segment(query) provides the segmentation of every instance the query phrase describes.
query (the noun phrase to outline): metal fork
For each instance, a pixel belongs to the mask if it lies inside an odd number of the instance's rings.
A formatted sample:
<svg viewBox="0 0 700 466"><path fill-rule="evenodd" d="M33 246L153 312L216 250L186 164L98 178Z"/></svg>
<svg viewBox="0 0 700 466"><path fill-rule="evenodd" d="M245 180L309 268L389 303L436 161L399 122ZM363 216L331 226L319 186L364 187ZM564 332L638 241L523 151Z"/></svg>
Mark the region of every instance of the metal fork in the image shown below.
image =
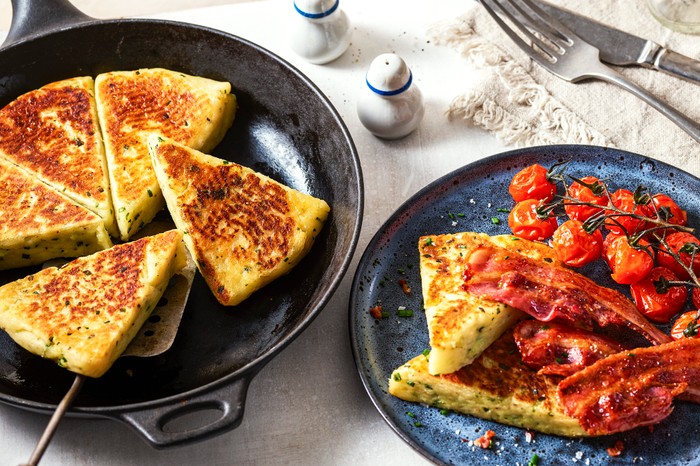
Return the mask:
<svg viewBox="0 0 700 466"><path fill-rule="evenodd" d="M700 142L700 125L681 112L661 101L645 89L631 82L601 62L599 58L599 49L583 40L571 30L528 0L479 0L508 36L535 61L544 68L559 77L573 83L588 79L597 79L614 84L635 95L675 123L695 140ZM519 30L520 34L504 20L506 19ZM527 43L521 35L530 40Z"/></svg>

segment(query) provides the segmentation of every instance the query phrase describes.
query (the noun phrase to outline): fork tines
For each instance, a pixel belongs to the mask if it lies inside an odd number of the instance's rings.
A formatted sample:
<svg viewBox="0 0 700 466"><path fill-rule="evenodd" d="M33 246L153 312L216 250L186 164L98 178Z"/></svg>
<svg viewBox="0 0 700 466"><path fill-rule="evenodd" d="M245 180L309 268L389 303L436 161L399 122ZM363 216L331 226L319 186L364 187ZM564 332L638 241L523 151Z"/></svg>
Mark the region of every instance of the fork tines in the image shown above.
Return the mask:
<svg viewBox="0 0 700 466"><path fill-rule="evenodd" d="M548 62L556 62L558 56L563 55L566 46L571 46L576 35L565 26L528 0L478 0L509 36L513 40L522 48L536 48ZM529 44L517 33L513 29L504 19L516 27L524 37L529 40Z"/></svg>

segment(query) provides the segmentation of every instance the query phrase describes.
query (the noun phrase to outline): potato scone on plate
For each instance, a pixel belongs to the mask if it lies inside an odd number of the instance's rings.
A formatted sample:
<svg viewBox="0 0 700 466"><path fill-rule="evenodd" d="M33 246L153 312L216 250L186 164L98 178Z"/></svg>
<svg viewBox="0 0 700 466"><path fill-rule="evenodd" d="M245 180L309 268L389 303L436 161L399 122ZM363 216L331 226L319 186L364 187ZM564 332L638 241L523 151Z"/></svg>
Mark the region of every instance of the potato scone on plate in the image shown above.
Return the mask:
<svg viewBox="0 0 700 466"><path fill-rule="evenodd" d="M471 364L451 374L431 375L428 366L432 353L417 356L392 372L388 387L391 394L406 401L423 403L441 409L446 409L501 423L545 433L571 437L589 436L576 419L565 414L564 409L557 392L559 378L541 374L523 364L511 331L506 331Z"/></svg>
<svg viewBox="0 0 700 466"><path fill-rule="evenodd" d="M0 326L18 344L34 354L53 360L70 371L92 377L99 377L107 371L133 338L158 302L172 276L186 264L186 254L180 230L171 230L160 234L144 238L76 259L60 268L50 267L31 275L0 287Z"/></svg>
<svg viewBox="0 0 700 466"><path fill-rule="evenodd" d="M421 287L429 334L431 353L429 372L434 375L451 373L470 363L508 328L525 316L522 312L510 306L470 294L463 289L465 266L470 253L483 244L491 244L535 258L554 263L559 263L550 247L544 244L521 239L511 235L490 236L482 233L462 232L461 233L423 236L419 241Z"/></svg>
<svg viewBox="0 0 700 466"><path fill-rule="evenodd" d="M116 218L122 241L126 240L151 220L164 205L162 195L154 173L144 135L155 132L193 148L208 151L219 143L232 123L235 115L236 101L229 82L222 82L163 69L154 68L131 71L118 71L99 74L95 81L95 90L99 119L102 128Z"/></svg>
<svg viewBox="0 0 700 466"><path fill-rule="evenodd" d="M75 257L92 253L113 246L102 218L45 184L35 177L0 157L0 219L0 270L4 270L38 264L50 259L62 257Z"/></svg>
<svg viewBox="0 0 700 466"><path fill-rule="evenodd" d="M184 240L202 275L219 302L224 305L236 305L248 297L254 292L292 269L311 248L331 209L325 201L297 191L243 166L202 153L154 134L148 140L154 166L170 212L177 227L185 233Z"/></svg>
<svg viewBox="0 0 700 466"><path fill-rule="evenodd" d="M52 83L22 95L0 110L0 156L24 169L41 180L101 217L104 221L106 229L114 236L118 236L111 199L103 143L98 121L94 95L94 81L92 77L77 77Z"/></svg>

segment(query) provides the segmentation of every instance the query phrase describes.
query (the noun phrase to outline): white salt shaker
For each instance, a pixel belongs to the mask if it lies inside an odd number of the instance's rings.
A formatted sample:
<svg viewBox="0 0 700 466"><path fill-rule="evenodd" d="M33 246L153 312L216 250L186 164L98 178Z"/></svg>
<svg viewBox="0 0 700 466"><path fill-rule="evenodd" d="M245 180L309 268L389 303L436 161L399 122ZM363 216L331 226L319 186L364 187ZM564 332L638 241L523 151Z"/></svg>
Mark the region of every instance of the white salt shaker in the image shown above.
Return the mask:
<svg viewBox="0 0 700 466"><path fill-rule="evenodd" d="M386 53L378 56L372 61L366 76L366 85L362 91L357 104L357 113L362 124L375 136L386 139L397 139L405 136L414 131L424 116L424 108L422 94L413 81L412 72L403 59L396 54Z"/></svg>
<svg viewBox="0 0 700 466"><path fill-rule="evenodd" d="M348 48L352 33L349 19L339 6L339 0L294 0L294 5L296 12L291 30L291 47L294 52L311 63L318 64L324 64L336 59Z"/></svg>

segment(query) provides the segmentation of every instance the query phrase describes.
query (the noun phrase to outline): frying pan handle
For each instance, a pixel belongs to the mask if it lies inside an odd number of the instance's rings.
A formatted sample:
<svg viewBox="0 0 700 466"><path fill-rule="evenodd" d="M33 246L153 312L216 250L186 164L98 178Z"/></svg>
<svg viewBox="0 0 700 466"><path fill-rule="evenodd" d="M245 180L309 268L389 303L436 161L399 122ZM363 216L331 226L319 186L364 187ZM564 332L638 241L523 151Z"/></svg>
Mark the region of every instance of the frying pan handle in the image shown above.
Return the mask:
<svg viewBox="0 0 700 466"><path fill-rule="evenodd" d="M193 398L183 399L180 404L147 409L140 411L129 411L116 414L117 419L126 423L137 430L154 448L164 448L201 440L220 434L238 427L242 420L247 390L252 376L244 376L231 383L207 392ZM211 414L218 414L218 418L197 427L191 426L197 416L209 419ZM182 424L182 429L173 425Z"/></svg>
<svg viewBox="0 0 700 466"><path fill-rule="evenodd" d="M60 29L67 26L74 25L94 19L74 7L68 0L12 0L12 19L10 29L4 42L3 47L35 35Z"/></svg>

